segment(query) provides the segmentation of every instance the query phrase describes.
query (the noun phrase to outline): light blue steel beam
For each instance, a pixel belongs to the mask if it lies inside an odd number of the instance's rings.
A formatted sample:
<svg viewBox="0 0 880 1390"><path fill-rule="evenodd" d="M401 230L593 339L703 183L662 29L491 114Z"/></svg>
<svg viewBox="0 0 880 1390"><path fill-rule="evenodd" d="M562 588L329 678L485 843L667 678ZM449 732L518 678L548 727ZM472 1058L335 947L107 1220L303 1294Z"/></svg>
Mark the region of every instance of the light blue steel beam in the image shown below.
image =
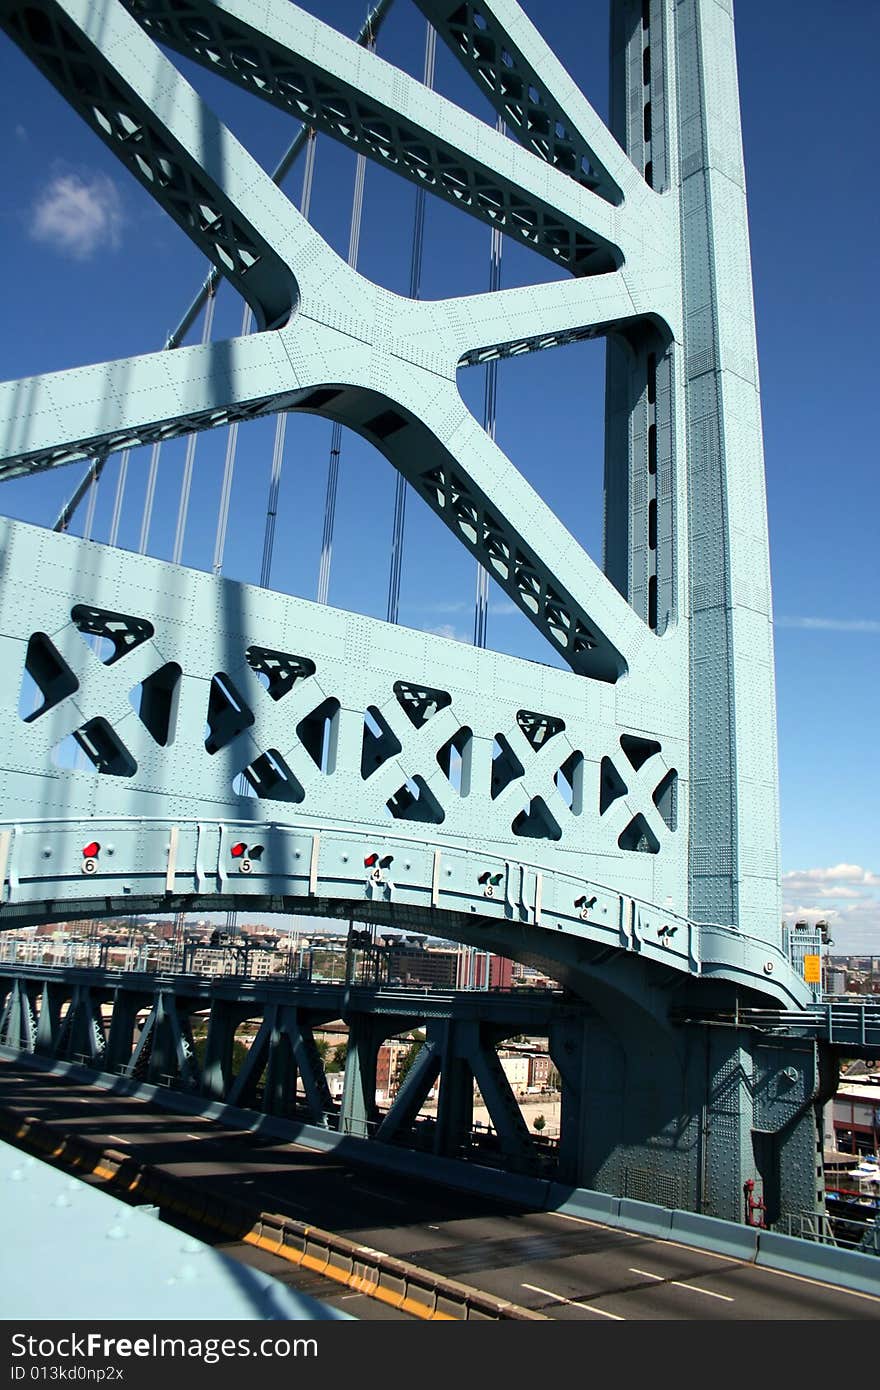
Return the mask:
<svg viewBox="0 0 880 1390"><path fill-rule="evenodd" d="M482 123L429 89L284 0L270 0L256 8L251 0L200 0L184 5L157 0L125 0L131 10L150 33L186 56L347 144L475 216L506 232L577 274L601 272L618 266L626 252L618 246L619 227L607 203L560 171L548 171L541 159L518 150L512 160L501 136L493 140Z"/></svg>
<svg viewBox="0 0 880 1390"><path fill-rule="evenodd" d="M4 1240L7 1250L15 1250L16 1278L5 1280L4 1315L13 1320L38 1324L55 1310L64 1310L66 1318L92 1326L117 1319L142 1321L144 1337L152 1337L155 1323L175 1321L218 1323L232 1321L352 1320L349 1315L292 1290L270 1276L250 1268L159 1221L157 1211L134 1208L5 1143L0 1143L0 1176ZM95 1276L71 1278L70 1262L60 1254L74 1256L81 1275L90 1270Z"/></svg>

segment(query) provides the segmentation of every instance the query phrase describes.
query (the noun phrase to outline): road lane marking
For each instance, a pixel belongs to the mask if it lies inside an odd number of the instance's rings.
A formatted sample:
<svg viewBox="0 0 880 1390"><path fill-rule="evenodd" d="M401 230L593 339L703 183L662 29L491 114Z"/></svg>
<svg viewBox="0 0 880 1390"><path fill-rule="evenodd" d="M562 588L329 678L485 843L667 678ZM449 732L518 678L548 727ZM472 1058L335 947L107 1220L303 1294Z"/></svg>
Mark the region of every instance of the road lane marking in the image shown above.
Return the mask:
<svg viewBox="0 0 880 1390"><path fill-rule="evenodd" d="M627 1320L621 1315L615 1314L580 1301L574 1300L545 1289L525 1283L523 1283L522 1287L565 1304L589 1311L601 1316L614 1320Z"/></svg>
<svg viewBox="0 0 880 1390"><path fill-rule="evenodd" d="M619 1235L636 1239L644 1239L639 1233L631 1232L618 1227L611 1226L607 1223L583 1218L570 1214L557 1211L551 1211L544 1214L580 1224L602 1229L615 1231Z"/></svg>
<svg viewBox="0 0 880 1390"><path fill-rule="evenodd" d="M725 1295L682 1281L668 1279L664 1276L636 1268L630 1267L629 1271L639 1276L660 1282L667 1283L671 1286L684 1288L726 1301L731 1302L736 1301L733 1297Z"/></svg>
<svg viewBox="0 0 880 1390"><path fill-rule="evenodd" d="M735 1301L733 1297L725 1295L697 1286L681 1281L672 1280L670 1283L675 1286L704 1294L720 1300L731 1302Z"/></svg>

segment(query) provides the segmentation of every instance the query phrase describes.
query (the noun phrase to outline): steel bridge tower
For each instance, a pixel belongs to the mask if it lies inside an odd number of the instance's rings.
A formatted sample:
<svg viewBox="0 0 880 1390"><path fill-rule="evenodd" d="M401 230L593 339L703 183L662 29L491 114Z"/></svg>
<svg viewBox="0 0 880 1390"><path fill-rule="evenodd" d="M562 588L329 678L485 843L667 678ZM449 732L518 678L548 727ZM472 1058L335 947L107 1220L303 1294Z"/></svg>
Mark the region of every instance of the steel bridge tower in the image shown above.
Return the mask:
<svg viewBox="0 0 880 1390"><path fill-rule="evenodd" d="M532 622L569 669L545 667L26 525L2 522L0 702L7 731L0 770L0 926L123 912L249 907L404 923L522 960L540 960L590 1007L579 1021L561 1017L550 1041L564 1084L561 1172L568 1181L740 1220L744 1182L757 1179L771 1212L812 1209L821 1193L815 1113L831 1082L817 1043L774 1041L711 1021L747 1002L801 1009L812 995L788 957L780 924L774 671L759 389L731 0L611 0L611 126L607 128L514 0L415 0L506 125L507 137L284 0L1 0L5 30L254 310L254 334L9 383L0 388L0 477L15 477L280 411L316 413L358 432L377 447ZM367 281L331 250L174 67L170 48L565 268L564 281L430 302L401 298ZM465 408L455 382L459 369L599 336L607 338L605 564L591 560ZM465 1062L481 1044L449 1024L440 1049L453 1117ZM59 767L52 750L73 734L88 768ZM35 693L33 709L18 713L23 679Z"/></svg>

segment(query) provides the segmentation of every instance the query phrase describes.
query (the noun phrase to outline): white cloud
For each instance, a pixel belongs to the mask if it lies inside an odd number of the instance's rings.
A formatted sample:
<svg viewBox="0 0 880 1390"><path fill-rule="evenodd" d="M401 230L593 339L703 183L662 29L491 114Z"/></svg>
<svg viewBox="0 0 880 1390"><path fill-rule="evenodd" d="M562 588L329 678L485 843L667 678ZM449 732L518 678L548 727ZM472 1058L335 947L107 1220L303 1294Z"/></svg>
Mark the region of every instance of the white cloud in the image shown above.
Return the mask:
<svg viewBox="0 0 880 1390"><path fill-rule="evenodd" d="M27 143L28 139L28 133L26 127L20 123L17 123L14 129L15 136L19 143Z"/></svg>
<svg viewBox="0 0 880 1390"><path fill-rule="evenodd" d="M459 601L437 601L429 604L420 606L420 611L440 615L462 614L473 611L474 607L473 602ZM508 616L518 612L517 606L508 600L490 601L488 613L493 616Z"/></svg>
<svg viewBox="0 0 880 1390"><path fill-rule="evenodd" d="M806 616L792 616L775 618L775 625L780 627L819 631L854 632L880 634L880 621L868 619L851 619L825 618Z"/></svg>
<svg viewBox="0 0 880 1390"><path fill-rule="evenodd" d="M831 924L835 948L839 951L852 954L880 954L880 876L858 865L842 863L834 866L791 871L783 874L784 917L787 922L806 921L811 925L822 918Z"/></svg>
<svg viewBox="0 0 880 1390"><path fill-rule="evenodd" d="M430 634L462 642L468 642L469 638L463 633L456 630L452 624L443 624L439 626L422 629Z"/></svg>
<svg viewBox="0 0 880 1390"><path fill-rule="evenodd" d="M789 871L782 876L783 887L796 892L796 886L801 885L817 891L827 884L832 888L847 885L864 888L880 886L880 876L859 866L843 863L832 867Z"/></svg>
<svg viewBox="0 0 880 1390"><path fill-rule="evenodd" d="M32 239L76 260L87 260L103 249L117 250L121 244L124 218L120 196L114 182L102 172L83 177L75 173L62 173L54 176L38 197L31 211L29 233Z"/></svg>

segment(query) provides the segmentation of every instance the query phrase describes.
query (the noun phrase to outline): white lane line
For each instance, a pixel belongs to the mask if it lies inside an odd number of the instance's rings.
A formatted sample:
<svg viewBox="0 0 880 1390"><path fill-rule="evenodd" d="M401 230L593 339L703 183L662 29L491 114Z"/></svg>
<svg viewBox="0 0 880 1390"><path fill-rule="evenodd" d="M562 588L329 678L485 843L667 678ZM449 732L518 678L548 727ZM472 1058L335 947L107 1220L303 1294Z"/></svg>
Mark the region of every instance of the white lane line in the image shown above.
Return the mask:
<svg viewBox="0 0 880 1390"><path fill-rule="evenodd" d="M189 1132L184 1136L193 1139L200 1140L204 1138L210 1138L210 1135L200 1134Z"/></svg>
<svg viewBox="0 0 880 1390"><path fill-rule="evenodd" d="M551 1211L544 1214L577 1223L605 1230L612 1230L619 1235L635 1239L645 1239L640 1233L631 1232L618 1227L610 1226L606 1223L587 1219L557 1211Z"/></svg>
<svg viewBox="0 0 880 1390"><path fill-rule="evenodd" d="M704 1294L725 1301L731 1302L736 1301L733 1297L721 1294L683 1281L669 1280L663 1276L647 1271L630 1267L629 1271L637 1275L660 1282L667 1283L671 1286L680 1287Z"/></svg>
<svg viewBox="0 0 880 1390"><path fill-rule="evenodd" d="M525 1283L523 1283L522 1287L565 1304L589 1311L601 1316L614 1320L626 1320L623 1316L612 1313L589 1304L574 1300L545 1289Z"/></svg>
<svg viewBox="0 0 880 1390"><path fill-rule="evenodd" d="M679 1287L703 1294L718 1299L729 1302L735 1301L733 1297L725 1295L697 1286L681 1281L674 1280L669 1282L677 1287Z"/></svg>
<svg viewBox="0 0 880 1390"><path fill-rule="evenodd" d="M122 1144L127 1144L128 1140L118 1135L114 1134L109 1134L108 1138Z"/></svg>

